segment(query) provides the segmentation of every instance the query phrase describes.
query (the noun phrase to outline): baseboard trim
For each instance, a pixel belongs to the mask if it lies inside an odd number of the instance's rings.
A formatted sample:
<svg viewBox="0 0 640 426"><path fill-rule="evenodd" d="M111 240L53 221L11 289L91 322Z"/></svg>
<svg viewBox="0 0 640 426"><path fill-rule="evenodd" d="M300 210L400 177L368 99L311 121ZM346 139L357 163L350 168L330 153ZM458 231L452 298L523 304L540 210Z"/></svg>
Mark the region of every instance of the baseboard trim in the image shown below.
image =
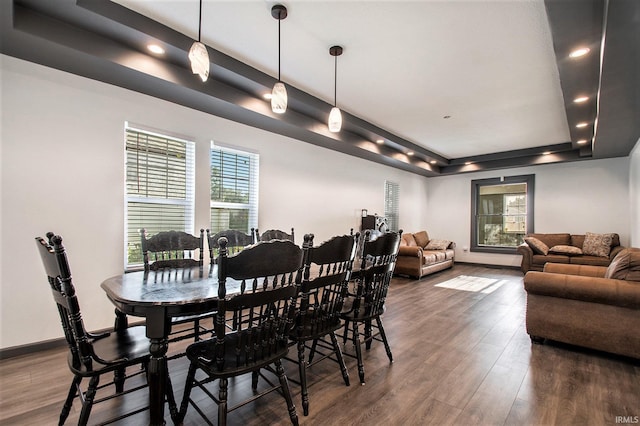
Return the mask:
<svg viewBox="0 0 640 426"><path fill-rule="evenodd" d="M504 269L517 270L521 270L521 266L502 265L488 264L469 262L465 262L456 260L454 266L455 268L455 264L462 264L470 266L474 266L483 267L494 269Z"/></svg>
<svg viewBox="0 0 640 426"><path fill-rule="evenodd" d="M0 349L0 361L19 356L27 355L48 350L68 346L65 337L58 338L21 345ZM113 331L113 328L105 328L105 329L93 331L91 332L98 334L105 332L109 332ZM138 325L143 325L145 321L135 321L129 323L129 326Z"/></svg>

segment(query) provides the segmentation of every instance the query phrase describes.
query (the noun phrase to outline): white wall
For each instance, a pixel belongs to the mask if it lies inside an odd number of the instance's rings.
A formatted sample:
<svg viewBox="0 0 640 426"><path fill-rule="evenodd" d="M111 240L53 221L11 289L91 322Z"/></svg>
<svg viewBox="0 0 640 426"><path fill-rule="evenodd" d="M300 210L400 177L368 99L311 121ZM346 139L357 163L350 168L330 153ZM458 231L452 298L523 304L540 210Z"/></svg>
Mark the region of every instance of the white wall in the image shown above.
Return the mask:
<svg viewBox="0 0 640 426"><path fill-rule="evenodd" d="M465 251L463 247L470 247L471 240L470 221L471 181L476 179L535 174L535 211L534 220L535 232L547 233L562 232L581 234L587 232L602 233L615 232L619 234L623 245L629 245L630 214L628 206L629 192L629 157L533 166L488 172L480 172L429 179L428 192L427 229L431 237L448 239L456 242L456 261L511 266L520 266L521 255L506 255Z"/></svg>
<svg viewBox="0 0 640 426"><path fill-rule="evenodd" d="M629 187L630 211L631 222L630 223L630 246L635 247L640 247L640 138L631 153L630 158Z"/></svg>
<svg viewBox="0 0 640 426"><path fill-rule="evenodd" d="M51 230L62 235L69 255L75 283L85 314L85 323L90 330L108 327L113 324L113 308L100 287L102 280L123 271L124 218L124 121L183 136L196 142L196 228L208 227L208 152L210 139L260 152L260 229L295 227L298 243L305 233L313 232L318 243L334 235L348 232L351 227L358 228L361 208L383 214L384 182L387 178L400 184L400 224L407 229L421 229L427 225L424 213L427 179L395 169L314 146L219 118L137 93L1 55L2 66L1 195L0 290L0 347L5 348L60 337L62 332L33 239Z"/></svg>

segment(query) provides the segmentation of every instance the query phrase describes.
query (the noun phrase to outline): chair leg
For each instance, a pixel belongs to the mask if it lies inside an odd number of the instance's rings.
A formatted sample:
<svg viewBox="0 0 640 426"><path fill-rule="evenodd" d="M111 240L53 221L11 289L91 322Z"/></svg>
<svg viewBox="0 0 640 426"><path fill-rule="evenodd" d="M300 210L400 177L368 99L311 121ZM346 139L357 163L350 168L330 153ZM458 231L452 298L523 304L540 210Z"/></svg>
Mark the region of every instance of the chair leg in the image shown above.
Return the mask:
<svg viewBox="0 0 640 426"><path fill-rule="evenodd" d="M254 391L257 390L259 379L259 370L257 370L252 372L252 388Z"/></svg>
<svg viewBox="0 0 640 426"><path fill-rule="evenodd" d="M87 425L93 403L93 400L95 396L99 382L99 376L95 376L90 379L88 388L85 394L85 398L78 422L79 425Z"/></svg>
<svg viewBox="0 0 640 426"><path fill-rule="evenodd" d="M228 407L227 406L227 399L228 379L224 378L219 378L219 394L218 417L218 426L226 426L227 414Z"/></svg>
<svg viewBox="0 0 640 426"><path fill-rule="evenodd" d="M117 393L121 393L124 389L124 385L126 377L126 370L123 366L123 368L119 368L114 371L114 382L116 390Z"/></svg>
<svg viewBox="0 0 640 426"><path fill-rule="evenodd" d="M371 321L370 319L366 321L365 322L364 334L365 346L366 350L370 350L372 342L372 328Z"/></svg>
<svg viewBox="0 0 640 426"><path fill-rule="evenodd" d="M344 382L346 386L350 386L348 371L341 351L337 338L334 332L331 332L330 335L336 357L341 370Z"/></svg>
<svg viewBox="0 0 640 426"><path fill-rule="evenodd" d="M277 376L278 376L284 397L287 403L287 406L292 425L297 426L299 425L298 419L288 383L283 366L281 360L277 360L275 363Z"/></svg>
<svg viewBox="0 0 640 426"><path fill-rule="evenodd" d="M59 425L63 425L65 422L69 414L75 397L78 390L78 386L83 378L79 376L75 376L72 382L66 399L59 418Z"/></svg>
<svg viewBox="0 0 640 426"><path fill-rule="evenodd" d="M310 349L310 351L308 359L308 363L311 364L316 351L318 340L319 339L314 339Z"/></svg>
<svg viewBox="0 0 640 426"><path fill-rule="evenodd" d="M189 403L190 395L191 391L193 387L193 383L197 367L196 363L191 362L186 379L184 392L180 407L178 412L176 424L180 424L186 415Z"/></svg>
<svg viewBox="0 0 640 426"><path fill-rule="evenodd" d="M307 387L306 374L306 366L304 358L305 345L303 340L298 340L297 344L298 354L299 380L300 378L301 393L303 412L304 416L308 416L309 410L309 400Z"/></svg>
<svg viewBox="0 0 640 426"><path fill-rule="evenodd" d="M200 339L200 324L199 319L195 319L194 322L194 341L199 341Z"/></svg>
<svg viewBox="0 0 640 426"><path fill-rule="evenodd" d="M343 345L346 345L348 339L347 338L349 326L349 320L345 319L344 324L343 341Z"/></svg>
<svg viewBox="0 0 640 426"><path fill-rule="evenodd" d="M366 384L364 379L365 375L363 362L362 357L362 353L360 345L360 339L358 329L358 322L353 321L353 334L352 339L356 354L358 368L358 372L361 384L362 385Z"/></svg>
<svg viewBox="0 0 640 426"><path fill-rule="evenodd" d="M385 350L389 359L390 363L393 363L393 358L391 350L383 327L381 318L376 316L376 320L379 331L385 347Z"/></svg>

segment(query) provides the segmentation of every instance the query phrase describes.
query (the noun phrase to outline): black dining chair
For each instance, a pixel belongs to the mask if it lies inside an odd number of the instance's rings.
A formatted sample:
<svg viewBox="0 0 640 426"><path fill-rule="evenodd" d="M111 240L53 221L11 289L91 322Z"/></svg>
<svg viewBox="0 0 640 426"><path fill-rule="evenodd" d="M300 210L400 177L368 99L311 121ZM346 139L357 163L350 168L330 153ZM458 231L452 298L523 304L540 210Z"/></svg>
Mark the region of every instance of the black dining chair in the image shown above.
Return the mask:
<svg viewBox="0 0 640 426"><path fill-rule="evenodd" d="M241 231L235 230L224 230L212 235L211 234L209 229L206 230L211 264L216 263L219 255L219 247L218 240L223 237L227 239L227 250L228 254L237 253L246 247L255 243L256 241L254 234L254 229L252 228L249 235L248 235Z"/></svg>
<svg viewBox="0 0 640 426"><path fill-rule="evenodd" d="M395 265L402 232L387 232L377 236L376 240L371 240L370 230L366 230L359 261L360 263L358 270L353 272L356 277L355 292L352 296L350 307L342 313L341 318L345 321L343 339L345 344L350 331L357 361L360 384L365 385L365 374L361 347L360 324L364 324L364 336L362 340L365 344L366 349L369 350L374 339L383 342L389 361L393 363L393 358L381 318L385 310L385 301ZM372 332L373 327L377 328L377 334ZM354 355L344 353L349 356Z"/></svg>
<svg viewBox="0 0 640 426"><path fill-rule="evenodd" d="M295 237L294 228L291 228L291 232L290 234L284 231L275 229L271 229L264 232L260 234L258 229L255 230L256 241L268 241L277 239L288 240L295 243Z"/></svg>
<svg viewBox="0 0 640 426"><path fill-rule="evenodd" d="M335 332L342 327L341 313L354 261L357 235L336 236L316 247L313 246L313 234L306 234L304 238L303 248L304 252L304 266L303 279L299 285L298 296L299 309L296 318L296 325L289 335L292 343L297 346L297 360L291 360L298 363L303 411L305 416L309 414L309 401L306 370L324 359L331 359L339 365L345 385L350 385L348 372ZM308 362L304 359L306 349L310 350ZM321 356L314 359L316 352Z"/></svg>
<svg viewBox="0 0 640 426"><path fill-rule="evenodd" d="M302 249L291 242L278 240L258 243L246 248L233 256L228 256L226 237L219 240L220 254L218 259L219 299L215 325L215 338L190 344L186 352L190 363L178 419L183 420L190 405L210 424L203 407L198 405L191 395L193 387L199 388L218 405L218 425L225 425L228 413L278 388L285 398L292 424L297 425L298 419L281 359L288 353L288 336L294 320L296 305L296 284L301 278L303 255ZM229 408L228 393L229 378L252 373L253 397ZM217 398L206 385L217 380L219 389ZM266 389L258 391L258 373L270 386ZM277 375L279 383L273 385L265 372ZM206 377L202 379L195 377L198 371L204 372Z"/></svg>
<svg viewBox="0 0 640 426"><path fill-rule="evenodd" d="M185 232L172 230L159 232L148 238L146 229L140 229L141 243L144 267L145 271L167 272L167 276L162 275L162 279L171 279L171 272L176 273L189 270L191 268L203 268L204 244L204 229L200 229L200 236L198 237ZM199 340L203 334L213 334L212 313L204 314L178 317L172 318L172 330L169 336L169 342L175 342L187 339ZM116 309L117 318L116 322L122 321L122 317ZM205 325L208 321L212 321L210 326ZM190 325L186 328L180 326L184 324Z"/></svg>
<svg viewBox="0 0 640 426"><path fill-rule="evenodd" d="M74 400L77 396L83 405L77 423L84 426L88 423L93 405L102 402L129 394L147 387L146 378L126 390L124 381L145 373L149 359L149 340L146 336L144 326L135 326L98 334L86 331L81 313L80 306L72 280L71 271L61 237L48 232L48 240L38 237L36 241L61 322L65 338L69 349L68 366L74 376L59 418L59 425L64 424L70 412ZM114 422L146 410L148 405L117 416L104 423ZM167 376L167 392L165 396L171 405L175 407L171 382ZM108 373L113 373L113 379L106 383L100 384L101 377ZM89 379L88 385L84 388L81 382L85 379ZM114 391L104 395L112 384Z"/></svg>

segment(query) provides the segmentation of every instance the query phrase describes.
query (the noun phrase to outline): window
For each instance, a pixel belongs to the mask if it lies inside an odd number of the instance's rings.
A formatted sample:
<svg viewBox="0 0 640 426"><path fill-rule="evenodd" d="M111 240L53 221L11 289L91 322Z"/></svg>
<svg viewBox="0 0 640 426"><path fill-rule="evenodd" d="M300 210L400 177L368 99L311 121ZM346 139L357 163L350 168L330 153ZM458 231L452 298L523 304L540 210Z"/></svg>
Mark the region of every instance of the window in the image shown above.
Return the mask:
<svg viewBox="0 0 640 426"><path fill-rule="evenodd" d="M389 230L397 232L399 225L399 184L389 181L385 181L385 206L384 215L387 220L387 224L389 228Z"/></svg>
<svg viewBox="0 0 640 426"><path fill-rule="evenodd" d="M226 147L217 146L212 143L210 153L211 178L210 183L211 191L211 234L230 229L241 231L248 234L252 228L257 228L258 208L258 190L259 154L245 152Z"/></svg>
<svg viewBox="0 0 640 426"><path fill-rule="evenodd" d="M161 231L178 230L193 234L194 224L194 163L195 147L193 142L178 139L132 128L126 127L126 147L126 206L125 265L127 269L141 265L143 261L140 240L140 231L143 227L151 235Z"/></svg>
<svg viewBox="0 0 640 426"><path fill-rule="evenodd" d="M472 200L471 251L501 253L514 253L517 246L522 243L525 234L533 232L534 192L534 175L526 175L512 177L472 180Z"/></svg>

